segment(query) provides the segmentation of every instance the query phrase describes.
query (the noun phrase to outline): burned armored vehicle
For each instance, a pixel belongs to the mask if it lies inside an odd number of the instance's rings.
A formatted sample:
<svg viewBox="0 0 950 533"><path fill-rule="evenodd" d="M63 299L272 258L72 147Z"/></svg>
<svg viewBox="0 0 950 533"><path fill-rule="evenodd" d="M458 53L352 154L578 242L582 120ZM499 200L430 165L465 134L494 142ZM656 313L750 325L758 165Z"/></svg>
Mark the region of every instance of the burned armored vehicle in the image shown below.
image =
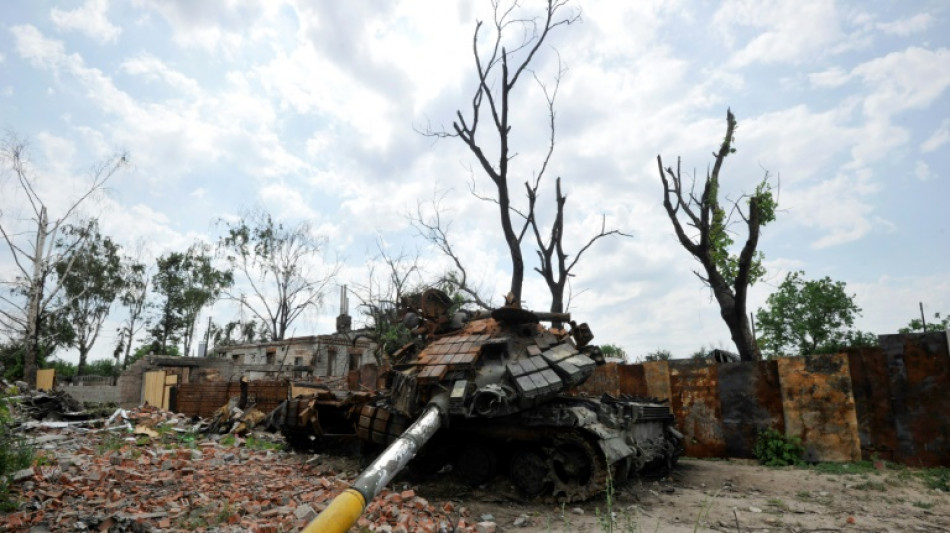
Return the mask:
<svg viewBox="0 0 950 533"><path fill-rule="evenodd" d="M414 423L434 409L439 413L433 420L443 429L427 431L425 443L409 468L436 471L449 463L462 480L478 485L498 474L505 474L527 496L567 502L584 500L606 489L609 474L615 483L621 483L630 475L648 470L662 472L671 468L681 451L682 435L676 430L669 405L646 399L608 396L590 398L571 393L572 388L588 379L603 359L586 324L576 325L567 314L533 313L510 305L487 313L449 312L451 302L443 292L431 289L416 298L403 321L419 339L392 355L388 389L376 400L361 407L357 428L357 437L382 449L395 441ZM546 327L541 322L565 323L569 329Z"/></svg>

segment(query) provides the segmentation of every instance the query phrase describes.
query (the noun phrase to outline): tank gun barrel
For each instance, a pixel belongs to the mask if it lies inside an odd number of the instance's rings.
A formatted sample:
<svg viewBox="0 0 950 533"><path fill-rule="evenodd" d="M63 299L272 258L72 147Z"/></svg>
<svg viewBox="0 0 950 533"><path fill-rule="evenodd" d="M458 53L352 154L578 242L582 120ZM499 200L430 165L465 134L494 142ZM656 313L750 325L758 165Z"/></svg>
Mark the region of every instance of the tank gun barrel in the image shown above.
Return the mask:
<svg viewBox="0 0 950 533"><path fill-rule="evenodd" d="M540 321L551 322L559 322L568 323L571 321L571 317L570 313L537 312L534 313Z"/></svg>
<svg viewBox="0 0 950 533"><path fill-rule="evenodd" d="M356 522L366 506L416 454L425 443L432 438L441 426L443 418L447 412L448 396L442 395L433 399L420 417L397 439L380 454L346 490L333 499L327 508L302 530L303 533L343 533L349 530Z"/></svg>
<svg viewBox="0 0 950 533"><path fill-rule="evenodd" d="M571 317L570 313L537 312L534 311L530 311L531 315L539 321L550 322L559 322L568 323L571 321ZM470 317L474 320L488 318L492 316L492 311L479 310Z"/></svg>

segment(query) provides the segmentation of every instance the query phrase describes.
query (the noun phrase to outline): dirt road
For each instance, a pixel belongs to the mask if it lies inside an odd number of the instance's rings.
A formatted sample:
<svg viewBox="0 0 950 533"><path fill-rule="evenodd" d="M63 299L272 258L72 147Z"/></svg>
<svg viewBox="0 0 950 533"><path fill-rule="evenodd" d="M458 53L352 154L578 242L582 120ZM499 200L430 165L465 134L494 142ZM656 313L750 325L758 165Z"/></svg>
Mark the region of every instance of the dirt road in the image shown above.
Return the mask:
<svg viewBox="0 0 950 533"><path fill-rule="evenodd" d="M702 531L761 532L820 532L853 531L869 532L950 531L950 494L928 487L918 472L910 469L877 469L852 465L830 467L836 473L825 473L816 469L790 468L768 468L743 460L720 461L682 459L672 478L631 484L616 491L612 503L615 531L672 533ZM443 480L421 484L416 491L431 498L454 499L469 507L476 518L489 514L503 531L538 532L607 532L607 498L603 497L580 505L565 506L519 503L512 489L501 483L473 490Z"/></svg>

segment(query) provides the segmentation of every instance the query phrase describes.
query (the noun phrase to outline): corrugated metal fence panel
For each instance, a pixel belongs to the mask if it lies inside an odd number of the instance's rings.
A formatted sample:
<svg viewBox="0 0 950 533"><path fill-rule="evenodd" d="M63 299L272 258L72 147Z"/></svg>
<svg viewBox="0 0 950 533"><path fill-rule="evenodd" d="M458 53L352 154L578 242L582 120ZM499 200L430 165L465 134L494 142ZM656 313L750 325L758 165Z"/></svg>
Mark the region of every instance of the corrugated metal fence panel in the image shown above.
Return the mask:
<svg viewBox="0 0 950 533"><path fill-rule="evenodd" d="M240 383L236 381L228 382L195 383L179 385L178 396L178 411L189 416L197 416L203 418L211 417L215 411L227 403L231 397L240 397ZM289 386L286 382L253 381L248 384L248 397L249 403L254 403L255 407L265 413L269 413L282 401L287 398Z"/></svg>
<svg viewBox="0 0 950 533"><path fill-rule="evenodd" d="M720 409L718 375L718 366L704 363L674 362L669 365L672 406L680 429L686 436L685 443L686 454L692 457L721 457L725 455L726 444L723 432L722 418Z"/></svg>
<svg viewBox="0 0 950 533"><path fill-rule="evenodd" d="M939 333L905 336L902 358L888 353L889 366L892 370L892 391L894 399L894 411L899 443L896 459L903 463L916 466L950 466L950 361L946 334Z"/></svg>
<svg viewBox="0 0 950 533"><path fill-rule="evenodd" d="M751 457L757 434L762 429L773 428L784 432L784 417L777 361L762 361L754 363L738 363L720 364L718 368L719 390L726 457Z"/></svg>
<svg viewBox="0 0 950 533"><path fill-rule="evenodd" d="M874 454L883 460L895 461L895 453L898 447L898 442L891 396L891 378L889 374L887 357L879 348L870 348L849 351L848 357L858 429L863 459L871 459Z"/></svg>
<svg viewBox="0 0 950 533"><path fill-rule="evenodd" d="M786 434L801 437L806 447L806 459L828 461L856 461L861 459L860 443L847 355L842 354L782 358L777 360L781 386Z"/></svg>

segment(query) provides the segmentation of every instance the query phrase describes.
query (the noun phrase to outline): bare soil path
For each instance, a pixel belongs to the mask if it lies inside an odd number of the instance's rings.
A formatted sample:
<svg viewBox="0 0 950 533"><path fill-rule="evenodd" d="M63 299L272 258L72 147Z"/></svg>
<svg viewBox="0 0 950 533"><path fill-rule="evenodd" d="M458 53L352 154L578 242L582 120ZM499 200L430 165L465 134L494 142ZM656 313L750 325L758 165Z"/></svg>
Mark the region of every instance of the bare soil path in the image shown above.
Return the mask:
<svg viewBox="0 0 950 533"><path fill-rule="evenodd" d="M919 472L911 469L863 468L854 465L833 467L834 473L825 473L815 469L763 467L747 460L705 460L683 459L672 476L663 480L634 482L615 491L611 504L614 515L613 532L663 532L726 531L739 532L834 532L838 531L883 532L933 532L950 531L950 494L927 487ZM589 532L608 531L606 496L578 505L561 506L532 503L519 503L502 483L469 492L455 492L476 517L489 513L503 531L542 532ZM416 491L425 496L431 490L433 498L442 490L451 489L451 483L421 485Z"/></svg>

